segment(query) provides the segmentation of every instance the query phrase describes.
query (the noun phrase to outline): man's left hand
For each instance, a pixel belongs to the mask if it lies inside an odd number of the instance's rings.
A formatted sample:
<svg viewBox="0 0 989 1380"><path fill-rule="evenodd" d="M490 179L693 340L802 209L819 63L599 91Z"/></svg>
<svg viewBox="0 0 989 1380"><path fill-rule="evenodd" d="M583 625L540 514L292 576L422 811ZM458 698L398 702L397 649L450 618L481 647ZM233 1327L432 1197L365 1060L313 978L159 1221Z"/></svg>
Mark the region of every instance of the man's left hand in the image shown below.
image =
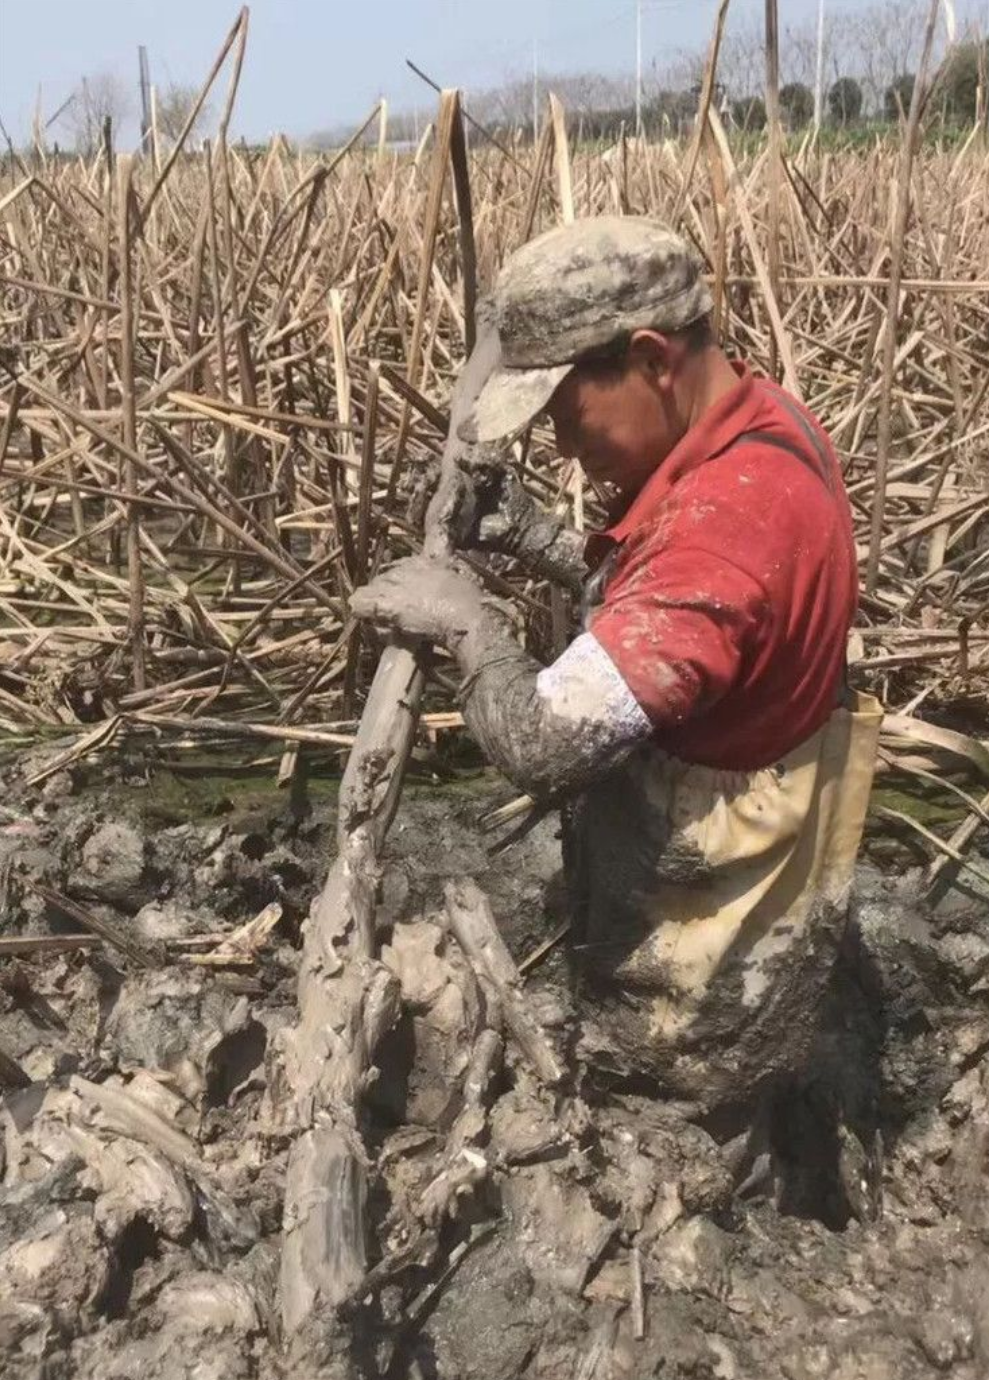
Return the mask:
<svg viewBox="0 0 989 1380"><path fill-rule="evenodd" d="M366 585L354 591L350 605L352 614L407 636L420 638L453 650L478 620L482 611L483 592L473 576L461 565L455 562L418 556L401 560Z"/></svg>

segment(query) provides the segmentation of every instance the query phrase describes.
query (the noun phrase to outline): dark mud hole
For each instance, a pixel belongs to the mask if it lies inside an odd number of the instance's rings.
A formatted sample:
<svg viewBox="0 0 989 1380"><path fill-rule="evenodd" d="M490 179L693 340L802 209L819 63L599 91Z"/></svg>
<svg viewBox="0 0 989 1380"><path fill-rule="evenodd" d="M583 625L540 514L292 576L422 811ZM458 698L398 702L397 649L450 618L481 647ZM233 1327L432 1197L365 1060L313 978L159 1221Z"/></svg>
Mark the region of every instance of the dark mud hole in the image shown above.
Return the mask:
<svg viewBox="0 0 989 1380"><path fill-rule="evenodd" d="M732 1191L733 1149L641 1087L602 1087L584 1077L575 1096L556 1102L538 1089L510 1046L482 1148L487 1170L442 1230L430 1261L389 1273L351 1317L354 1362L363 1375L482 1380L661 1377L899 1380L946 1374L965 1380L989 1375L989 1203L985 1194L989 1132L989 917L984 900L952 893L933 915L915 907L920 881L863 867L845 953L837 970L813 1068L772 1107L743 1198ZM140 939L157 959L144 968L110 947L0 959L0 1040L4 1089L0 1211L0 1352L6 1377L261 1378L278 1374L277 1253L286 1147L270 1134L269 1096L280 1029L292 1022L300 923L328 864L334 810L329 794L293 816L288 798L228 782L198 816L173 778L141 779L133 764L23 784L45 759L33 753L5 771L0 827L1 935L76 934L83 928L38 891L51 887ZM405 983L403 1016L383 1047L366 1130L375 1163L369 1267L402 1247L404 1209L434 1174L459 1106L467 1046L454 940L443 929L442 882L469 873L485 888L517 960L534 951L562 922L554 820L492 860L476 820L508 792L490 780L465 788L412 786L392 830L379 916L388 959ZM275 901L284 913L251 968L211 969L188 961L196 935L229 933ZM563 1045L573 1031L562 945L527 979L532 1010Z"/></svg>

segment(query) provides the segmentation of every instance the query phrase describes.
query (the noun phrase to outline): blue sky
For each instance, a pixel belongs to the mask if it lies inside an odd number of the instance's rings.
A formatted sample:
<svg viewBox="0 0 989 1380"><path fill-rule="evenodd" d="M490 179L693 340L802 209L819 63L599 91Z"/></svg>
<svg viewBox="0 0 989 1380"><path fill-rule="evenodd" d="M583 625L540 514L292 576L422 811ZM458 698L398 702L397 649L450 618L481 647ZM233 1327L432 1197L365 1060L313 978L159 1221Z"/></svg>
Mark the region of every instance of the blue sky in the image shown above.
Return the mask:
<svg viewBox="0 0 989 1380"><path fill-rule="evenodd" d="M384 94L396 110L432 104L429 92L405 66L408 57L446 86L487 87L531 69L534 39L545 70L624 72L635 63L635 0L356 0L253 0L247 58L233 125L233 133L260 140L278 130L297 136L359 119ZM110 69L137 89L138 43L148 47L152 80L163 87L170 81L199 84L238 10L231 0L0 0L0 115L15 141L28 138L39 85L44 110L51 114L85 75ZM706 43L718 0L643 0L643 46L646 63L669 52ZM785 23L817 13L817 0L781 0ZM731 14L756 15L763 11L763 0L733 0ZM135 137L133 123L123 137Z"/></svg>
<svg viewBox="0 0 989 1380"><path fill-rule="evenodd" d="M294 137L359 119L382 94L396 110L430 104L433 98L404 65L408 56L443 84L482 88L531 69L533 40L537 41L544 70L627 72L634 64L635 0L363 0L253 0L247 57L232 132L259 141L278 129ZM15 140L27 139L40 83L44 111L51 114L85 75L109 69L137 89L137 45L147 45L153 81L162 86L174 81L199 84L238 10L232 0L0 0L0 116ZM646 64L678 49L705 44L718 0L643 0L643 42ZM782 23L797 23L815 14L818 0L781 0ZM764 0L733 0L731 15L744 20L762 13ZM122 132L124 140L135 137L134 123Z"/></svg>

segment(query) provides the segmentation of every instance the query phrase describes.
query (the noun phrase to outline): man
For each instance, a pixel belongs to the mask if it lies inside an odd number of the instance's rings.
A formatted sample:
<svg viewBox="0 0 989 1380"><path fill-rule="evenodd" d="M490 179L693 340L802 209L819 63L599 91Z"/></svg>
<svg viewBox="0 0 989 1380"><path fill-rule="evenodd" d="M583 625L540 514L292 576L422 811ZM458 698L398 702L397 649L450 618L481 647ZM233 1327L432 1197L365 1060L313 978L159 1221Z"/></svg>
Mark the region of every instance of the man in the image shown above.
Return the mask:
<svg viewBox="0 0 989 1380"><path fill-rule="evenodd" d="M502 359L479 392L468 425L477 444L467 457L479 512L478 544L511 554L533 572L585 589L586 629L552 665L542 669L517 643L510 614L454 563L417 558L400 562L352 598L358 615L445 646L461 668L465 723L493 763L534 798L566 802L565 861L574 907L573 946L580 963L584 1054L599 1065L648 1072L682 1097L709 1110L739 1101L779 1076L799 1070L813 1036L817 1007L837 950L873 771L880 710L844 687L845 642L856 604L856 562L850 511L836 458L824 432L802 405L724 355L710 332L710 295L684 242L648 219L602 217L555 229L518 250L501 271L492 300ZM508 468L492 463L492 444L504 446L544 410L551 416L561 455L577 457L592 482L617 494L619 515L607 531L586 540L534 505Z"/></svg>

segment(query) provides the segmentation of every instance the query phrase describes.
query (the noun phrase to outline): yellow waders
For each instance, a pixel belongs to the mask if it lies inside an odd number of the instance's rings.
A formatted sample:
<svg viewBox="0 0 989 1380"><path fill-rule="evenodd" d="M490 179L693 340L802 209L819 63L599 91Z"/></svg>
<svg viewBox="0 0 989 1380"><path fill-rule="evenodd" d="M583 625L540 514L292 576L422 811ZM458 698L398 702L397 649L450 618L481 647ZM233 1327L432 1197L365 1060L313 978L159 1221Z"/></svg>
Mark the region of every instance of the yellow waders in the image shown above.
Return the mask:
<svg viewBox="0 0 989 1380"><path fill-rule="evenodd" d="M686 764L648 747L587 793L577 810L568 846L568 866L576 885L578 924L575 951L582 964L586 1050L591 1061L655 1073L683 1096L713 1104L742 1098L763 1079L799 1068L813 1038L820 1002L843 932L852 877L869 799L882 712L874 698L849 691L826 725L772 768L742 774Z"/></svg>

